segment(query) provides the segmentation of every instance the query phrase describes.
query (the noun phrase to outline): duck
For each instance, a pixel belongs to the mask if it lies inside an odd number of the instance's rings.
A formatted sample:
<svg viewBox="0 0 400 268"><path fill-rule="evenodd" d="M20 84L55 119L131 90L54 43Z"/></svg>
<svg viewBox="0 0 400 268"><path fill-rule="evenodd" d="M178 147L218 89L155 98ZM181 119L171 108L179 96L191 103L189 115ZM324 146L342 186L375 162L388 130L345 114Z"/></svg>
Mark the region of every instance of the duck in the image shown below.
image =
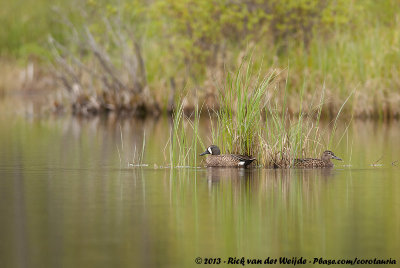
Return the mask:
<svg viewBox="0 0 400 268"><path fill-rule="evenodd" d="M295 167L304 168L331 168L335 165L331 162L331 159L335 159L341 161L343 160L335 155L332 151L327 150L322 153L322 154L320 159L312 158L295 159L294 162L293 166Z"/></svg>
<svg viewBox="0 0 400 268"><path fill-rule="evenodd" d="M215 145L210 145L205 152L201 153L200 156L207 155L206 158L206 166L209 167L243 167L245 168L253 162L257 158L253 158L249 156L236 154L221 154L219 147Z"/></svg>

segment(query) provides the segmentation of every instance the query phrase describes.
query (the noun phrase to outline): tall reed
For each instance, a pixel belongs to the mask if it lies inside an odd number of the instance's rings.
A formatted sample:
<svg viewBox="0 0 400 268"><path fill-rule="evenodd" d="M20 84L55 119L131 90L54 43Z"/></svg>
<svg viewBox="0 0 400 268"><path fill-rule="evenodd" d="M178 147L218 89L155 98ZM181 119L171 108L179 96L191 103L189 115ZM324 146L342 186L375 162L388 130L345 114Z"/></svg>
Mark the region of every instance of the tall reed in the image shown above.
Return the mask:
<svg viewBox="0 0 400 268"><path fill-rule="evenodd" d="M189 115L185 115L184 110L184 101L178 101L179 105L173 112L171 128L171 133L169 143L169 158L170 166L174 168L179 167L197 167L197 157L198 153L197 148L199 143L203 148L204 145L199 135L199 123L201 108L196 104L193 114Z"/></svg>

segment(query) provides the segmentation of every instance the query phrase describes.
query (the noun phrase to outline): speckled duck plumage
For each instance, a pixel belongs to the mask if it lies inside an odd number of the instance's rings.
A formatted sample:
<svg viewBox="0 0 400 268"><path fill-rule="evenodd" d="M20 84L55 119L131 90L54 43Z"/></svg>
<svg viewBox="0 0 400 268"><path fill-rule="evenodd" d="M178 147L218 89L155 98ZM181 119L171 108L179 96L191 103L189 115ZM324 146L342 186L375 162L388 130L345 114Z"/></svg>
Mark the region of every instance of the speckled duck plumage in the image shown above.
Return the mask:
<svg viewBox="0 0 400 268"><path fill-rule="evenodd" d="M201 156L203 155L207 155L206 158L206 166L209 167L246 167L250 164L256 159L248 156L235 154L222 154L220 153L220 149L215 145L210 145L204 153L200 154Z"/></svg>
<svg viewBox="0 0 400 268"><path fill-rule="evenodd" d="M295 159L294 162L293 166L295 167L302 168L330 168L334 166L330 159L343 160L334 155L335 154L331 151L328 150L323 152L320 159L310 158L299 159Z"/></svg>

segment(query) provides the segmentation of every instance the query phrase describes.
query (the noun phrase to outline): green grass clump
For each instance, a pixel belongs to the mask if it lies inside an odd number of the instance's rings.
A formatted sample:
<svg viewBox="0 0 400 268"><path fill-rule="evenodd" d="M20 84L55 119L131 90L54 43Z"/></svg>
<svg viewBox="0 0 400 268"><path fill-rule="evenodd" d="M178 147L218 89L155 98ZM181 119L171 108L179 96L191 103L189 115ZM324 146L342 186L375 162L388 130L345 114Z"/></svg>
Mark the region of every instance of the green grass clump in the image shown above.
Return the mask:
<svg viewBox="0 0 400 268"><path fill-rule="evenodd" d="M285 168L291 166L294 158L319 155L320 152L326 149L325 147L331 145L332 140L327 144L323 139L319 124L322 108L324 104L324 88L317 105L308 104L307 113L303 113L303 98L304 86L301 91L299 113L295 114L290 113L286 106L286 101L288 78L286 80L286 87L282 93L274 82L280 74L273 71L263 76L261 69L253 76L253 65L251 61L241 65L235 73L227 75L224 87L219 92L220 101L222 105L220 111L213 111L217 118L217 126L212 125L212 137L213 143L218 145L224 153L231 153L249 155L257 158L259 164L265 167ZM270 96L283 95L283 102L277 102Z"/></svg>
<svg viewBox="0 0 400 268"><path fill-rule="evenodd" d="M212 129L213 142L219 145L222 150L232 153L251 155L258 155L261 142L260 132L262 119L261 112L265 107L266 101L266 94L270 82L273 78L274 72L260 80L260 73L254 79L251 62L248 64L242 64L235 73L227 75L225 85L219 91L219 100L221 107L219 111L214 111L217 117L217 127Z"/></svg>

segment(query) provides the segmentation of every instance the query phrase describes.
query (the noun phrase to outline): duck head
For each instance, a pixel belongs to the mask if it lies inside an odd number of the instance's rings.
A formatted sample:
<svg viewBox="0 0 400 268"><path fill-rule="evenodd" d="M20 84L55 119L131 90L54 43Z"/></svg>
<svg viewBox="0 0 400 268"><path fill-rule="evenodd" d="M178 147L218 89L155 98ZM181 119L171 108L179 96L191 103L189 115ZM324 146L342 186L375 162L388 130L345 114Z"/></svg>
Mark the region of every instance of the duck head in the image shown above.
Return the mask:
<svg viewBox="0 0 400 268"><path fill-rule="evenodd" d="M215 155L219 155L221 154L220 151L219 147L215 145L210 145L205 152L201 153L200 156L202 156L208 154Z"/></svg>
<svg viewBox="0 0 400 268"><path fill-rule="evenodd" d="M342 161L342 159L334 155L335 154L331 151L327 150L328 151L324 151L321 157L322 160L325 161L330 161L330 159L334 159Z"/></svg>

